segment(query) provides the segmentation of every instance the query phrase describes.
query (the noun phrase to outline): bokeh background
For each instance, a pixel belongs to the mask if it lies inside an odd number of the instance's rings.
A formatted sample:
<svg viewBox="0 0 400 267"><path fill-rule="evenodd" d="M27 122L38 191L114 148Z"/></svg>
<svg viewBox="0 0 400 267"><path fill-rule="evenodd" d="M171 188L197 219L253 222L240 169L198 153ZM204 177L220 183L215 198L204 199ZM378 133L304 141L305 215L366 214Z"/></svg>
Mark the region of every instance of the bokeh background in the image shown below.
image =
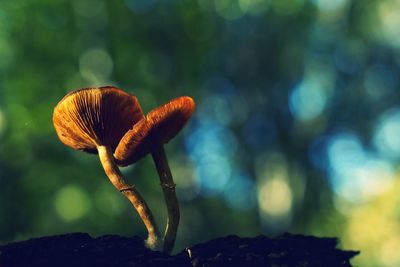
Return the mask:
<svg viewBox="0 0 400 267"><path fill-rule="evenodd" d="M196 113L186 128L165 147L176 180L182 213L176 252L186 246L228 234L247 236L265 234L273 236L285 232L340 237L342 248L361 250L362 254L352 262L359 266L400 266L400 179L399 174L400 146L400 0L207 0L189 1L167 0L127 0L123 1L91 0L22 0L14 1L0 0L0 243L47 235L79 231L97 236L108 233L145 236L145 229L131 206L109 183L96 156L70 149L59 143L52 124L52 109L67 92L81 87L114 85L136 95L145 112L180 95L190 95L197 101ZM136 185L148 201L162 226L165 222L166 212L152 158L148 157L134 165L123 169L124 174Z"/></svg>

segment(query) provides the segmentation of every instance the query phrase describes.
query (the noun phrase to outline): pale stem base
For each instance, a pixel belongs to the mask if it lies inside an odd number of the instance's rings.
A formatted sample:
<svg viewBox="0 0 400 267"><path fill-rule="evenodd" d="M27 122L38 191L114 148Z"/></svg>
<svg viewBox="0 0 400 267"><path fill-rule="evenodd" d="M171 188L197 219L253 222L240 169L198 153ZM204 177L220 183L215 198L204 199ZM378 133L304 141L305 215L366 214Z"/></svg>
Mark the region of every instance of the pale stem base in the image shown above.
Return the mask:
<svg viewBox="0 0 400 267"><path fill-rule="evenodd" d="M148 232L148 237L146 241L146 245L153 250L161 250L162 242L158 228L153 215L150 209L144 199L136 189L135 187L127 183L125 179L117 166L114 161L113 154L110 148L105 146L99 146L98 151L99 157L106 174L111 182L131 203L137 211L140 217L144 223Z"/></svg>

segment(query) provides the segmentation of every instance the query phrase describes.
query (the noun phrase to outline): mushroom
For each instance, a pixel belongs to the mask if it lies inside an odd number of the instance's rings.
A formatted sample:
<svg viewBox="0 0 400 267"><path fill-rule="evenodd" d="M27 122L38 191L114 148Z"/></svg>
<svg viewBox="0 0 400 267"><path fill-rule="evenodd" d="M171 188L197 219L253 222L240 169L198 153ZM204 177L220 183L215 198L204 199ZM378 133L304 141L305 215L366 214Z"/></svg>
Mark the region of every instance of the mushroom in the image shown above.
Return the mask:
<svg viewBox="0 0 400 267"><path fill-rule="evenodd" d="M168 213L168 219L165 231L163 252L169 253L172 251L175 241L180 217L179 206L175 190L175 184L171 173L163 146L164 144L169 142L183 127L191 116L195 108L195 104L192 98L184 96L172 100L166 104L152 110L138 122L123 136L114 153L114 157L118 165L125 166L136 162L147 154L151 153L159 176L167 207Z"/></svg>
<svg viewBox="0 0 400 267"><path fill-rule="evenodd" d="M144 200L135 187L127 183L115 162L113 157L113 153L122 137L133 125L144 117L141 109L136 97L114 87L107 86L96 88L85 88L74 91L66 95L57 105L54 110L53 117L53 122L58 136L62 143L76 150L82 150L91 153L98 153L102 165L106 174L113 185L128 199L138 212L146 227L148 232L148 237L145 244L152 249L159 249L161 245L161 240L159 231L151 211Z"/></svg>

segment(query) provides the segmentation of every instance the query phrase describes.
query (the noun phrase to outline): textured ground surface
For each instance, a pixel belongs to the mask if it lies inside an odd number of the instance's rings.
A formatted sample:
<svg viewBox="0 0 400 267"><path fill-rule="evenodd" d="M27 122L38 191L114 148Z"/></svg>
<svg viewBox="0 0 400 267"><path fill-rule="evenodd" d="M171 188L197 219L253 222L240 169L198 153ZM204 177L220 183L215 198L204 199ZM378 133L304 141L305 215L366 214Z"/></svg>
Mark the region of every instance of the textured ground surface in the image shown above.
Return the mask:
<svg viewBox="0 0 400 267"><path fill-rule="evenodd" d="M23 267L30 266L34 267L61 266L102 266L106 267L143 266L254 266L288 267L293 266L299 267L335 266L351 266L348 260L358 253L336 249L337 241L333 238L319 238L307 236L286 234L276 238L268 238L264 236L260 236L253 238L240 238L236 236L229 236L216 239L186 249L175 256L171 256L149 250L143 246L143 241L138 237L131 238L109 235L96 238L91 238L87 233L74 233L64 235L38 238L0 246L0 267Z"/></svg>

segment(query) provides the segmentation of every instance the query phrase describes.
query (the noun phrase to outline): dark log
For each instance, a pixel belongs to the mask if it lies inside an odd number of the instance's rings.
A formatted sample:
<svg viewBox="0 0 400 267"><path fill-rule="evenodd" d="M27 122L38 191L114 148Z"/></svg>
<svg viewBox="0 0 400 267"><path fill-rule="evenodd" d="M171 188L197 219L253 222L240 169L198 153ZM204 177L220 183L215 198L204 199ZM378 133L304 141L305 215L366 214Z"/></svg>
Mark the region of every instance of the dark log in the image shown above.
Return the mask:
<svg viewBox="0 0 400 267"><path fill-rule="evenodd" d="M263 266L286 267L295 266L302 267L351 266L349 260L359 253L354 251L344 251L336 248L338 241L334 238L322 238L309 236L286 234L276 238L270 238L263 236L251 238L241 238L237 236L230 236L218 238L207 242L189 247L176 255L172 256L159 252L151 251L145 247L142 239L138 237L131 238L114 235L107 235L96 238L91 237L85 233L72 233L70 234L30 239L26 241L12 243L0 246L0 267L11 267L84 266L114 267L151 266L200 266L204 267L223 266Z"/></svg>

